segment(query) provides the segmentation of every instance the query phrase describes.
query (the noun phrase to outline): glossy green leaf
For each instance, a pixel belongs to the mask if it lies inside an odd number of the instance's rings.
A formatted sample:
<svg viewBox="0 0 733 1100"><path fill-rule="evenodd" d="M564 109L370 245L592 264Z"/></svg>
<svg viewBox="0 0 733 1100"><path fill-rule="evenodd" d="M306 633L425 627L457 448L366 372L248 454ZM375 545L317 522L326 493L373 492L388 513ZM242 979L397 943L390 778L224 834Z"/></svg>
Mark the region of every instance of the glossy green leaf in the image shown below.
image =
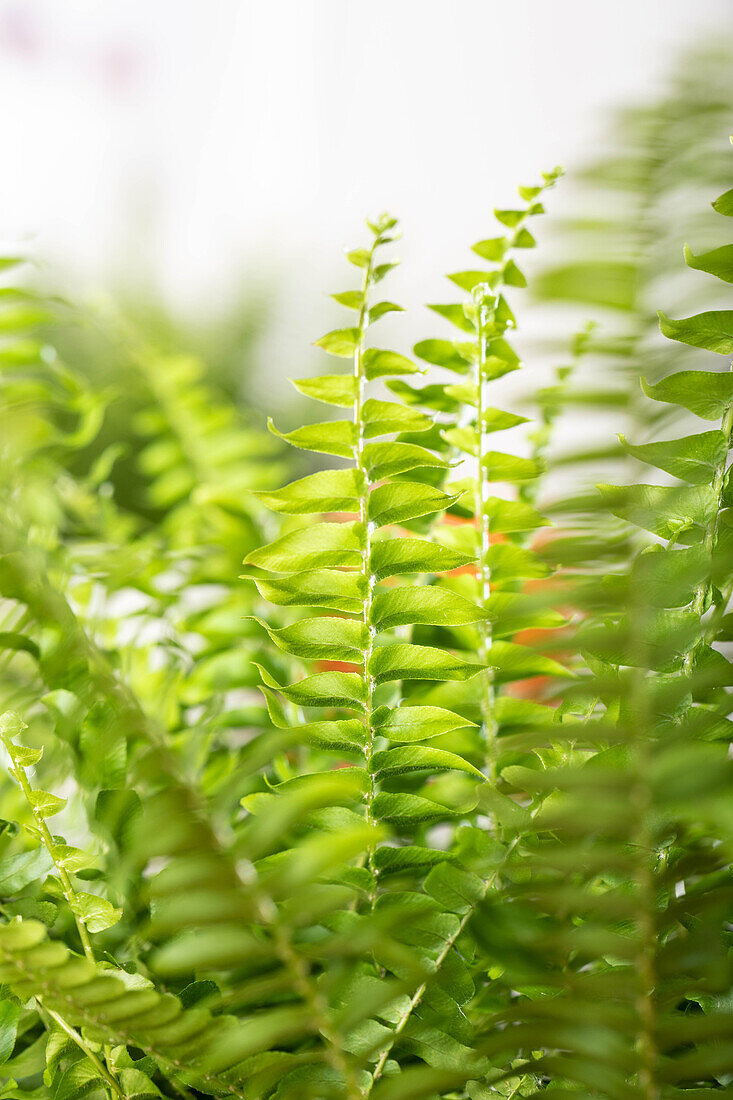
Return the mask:
<svg viewBox="0 0 733 1100"><path fill-rule="evenodd" d="M361 523L349 522L345 523L320 523L288 532L267 545L251 552L245 560L245 564L275 572L296 572L320 567L357 566L361 564L365 539L365 534Z"/></svg>
<svg viewBox="0 0 733 1100"><path fill-rule="evenodd" d="M619 434L620 441L625 452L637 459L668 472L679 479L695 484L703 484L710 483L714 469L724 461L728 451L727 441L721 431L717 430L663 442L638 445L628 444L624 436Z"/></svg>
<svg viewBox="0 0 733 1100"><path fill-rule="evenodd" d="M370 322L375 322L385 315L392 312L400 312L404 311L402 307L390 301L382 301L375 304L369 308L369 318Z"/></svg>
<svg viewBox="0 0 733 1100"><path fill-rule="evenodd" d="M103 931L113 926L119 922L122 916L122 909L116 908L106 899L94 894L77 891L75 895L74 910L79 919L87 928L89 932L95 933Z"/></svg>
<svg viewBox="0 0 733 1100"><path fill-rule="evenodd" d="M450 818L455 812L448 807L420 796L404 793L381 793L376 796L373 805L374 816L379 821L386 821L398 827L409 828Z"/></svg>
<svg viewBox="0 0 733 1100"><path fill-rule="evenodd" d="M733 245L726 245L695 256L686 244L684 251L686 264L691 268L709 273L726 282L733 282Z"/></svg>
<svg viewBox="0 0 733 1100"><path fill-rule="evenodd" d="M378 527L390 524L403 523L439 511L444 511L458 500L461 494L450 495L430 486L418 482L399 481L378 486L370 493L368 519Z"/></svg>
<svg viewBox="0 0 733 1100"><path fill-rule="evenodd" d="M665 539L677 537L683 544L698 541L718 511L717 497L710 486L672 487L641 485L626 487L599 485L598 489L602 496L604 503L612 513Z"/></svg>
<svg viewBox="0 0 733 1100"><path fill-rule="evenodd" d="M373 348L369 348L364 352L363 359L366 380L372 380L392 376L409 375L417 373L423 373L423 368L419 367L406 357L390 350Z"/></svg>
<svg viewBox="0 0 733 1100"><path fill-rule="evenodd" d="M428 304L427 307L466 333L473 334L475 330L475 325L466 315L462 305L452 304Z"/></svg>
<svg viewBox="0 0 733 1100"><path fill-rule="evenodd" d="M282 606L296 606L315 607L351 613L361 612L363 601L363 581L359 573L349 573L334 569L322 569L309 571L279 578L255 578L254 582L264 600Z"/></svg>
<svg viewBox="0 0 733 1100"><path fill-rule="evenodd" d="M392 680L466 680L477 674L483 666L479 664L469 662L444 650L428 646L420 646L404 643L381 646L374 650L369 665L369 674L374 677L376 684Z"/></svg>
<svg viewBox="0 0 733 1100"><path fill-rule="evenodd" d="M408 538L399 538L373 543L370 560L370 571L378 579L405 573L439 573L464 567L473 561L472 557L428 540Z"/></svg>
<svg viewBox="0 0 733 1100"><path fill-rule="evenodd" d="M364 433L366 438L370 438L396 432L420 432L426 430L432 426L432 420L423 414L397 403L377 400L369 397L363 406L363 415L365 427Z"/></svg>
<svg viewBox="0 0 733 1100"><path fill-rule="evenodd" d="M274 687L287 699L299 706L326 707L332 706L361 707L365 698L365 689L363 679L358 674L334 671L313 674L293 684L284 686L278 684L257 664L266 686Z"/></svg>
<svg viewBox="0 0 733 1100"><path fill-rule="evenodd" d="M410 706L404 705L392 710L385 709L383 714L375 713L374 722L381 735L395 742L410 742L426 740L474 725L459 715L439 707L431 706Z"/></svg>
<svg viewBox="0 0 733 1100"><path fill-rule="evenodd" d="M711 204L717 212L726 216L733 216L733 188L720 196L715 200Z"/></svg>
<svg viewBox="0 0 733 1100"><path fill-rule="evenodd" d="M433 339L421 341L414 346L414 354L430 364L440 366L457 373L463 374L470 370L471 360L463 352L463 347L452 341Z"/></svg>
<svg viewBox="0 0 733 1100"><path fill-rule="evenodd" d="M486 779L480 771L457 754L429 746L406 745L394 748L388 751L375 753L373 764L378 778L384 778L419 771L437 772L447 770L456 770L465 772L482 780Z"/></svg>
<svg viewBox="0 0 733 1100"><path fill-rule="evenodd" d="M357 511L361 488L361 477L355 469L322 471L292 482L280 490L255 492L254 495L270 510L286 514L307 514L334 511Z"/></svg>
<svg viewBox="0 0 733 1100"><path fill-rule="evenodd" d="M33 849L0 859L0 896L5 898L10 897L18 893L31 883L39 879L43 879L52 868L52 860L44 847L38 847Z"/></svg>
<svg viewBox="0 0 733 1100"><path fill-rule="evenodd" d="M515 483L520 483L531 480L539 476L542 468L538 463L530 459L494 451L487 451L482 459L488 481L505 481Z"/></svg>
<svg viewBox="0 0 733 1100"><path fill-rule="evenodd" d="M492 273L482 270L467 270L447 275L448 278L461 289L470 294L475 287L483 284L487 284L491 285Z"/></svg>
<svg viewBox="0 0 733 1100"><path fill-rule="evenodd" d="M508 286L523 288L527 286L527 281L525 276L517 266L514 261L510 259L505 265L503 271L504 282Z"/></svg>
<svg viewBox="0 0 733 1100"><path fill-rule="evenodd" d="M717 373L705 371L682 371L671 375L656 384L649 383L642 379L642 389L647 396L655 400L680 405L703 419L712 420L719 420L729 406L733 404L733 373Z"/></svg>
<svg viewBox="0 0 733 1100"><path fill-rule="evenodd" d="M296 448L343 457L353 457L356 435L354 425L348 421L332 421L304 426L287 433L283 433L276 429L272 421L268 419L268 428L272 433Z"/></svg>
<svg viewBox="0 0 733 1100"><path fill-rule="evenodd" d="M335 293L330 295L335 301L347 308L353 309L357 311L361 310L364 300L364 295L362 291L358 290L351 290L343 292Z"/></svg>
<svg viewBox="0 0 733 1100"><path fill-rule="evenodd" d="M291 625L276 629L261 619L256 620L268 633L273 642L280 648L299 657L314 660L331 660L360 662L368 643L368 633L363 623L348 619L323 616L301 619Z"/></svg>
<svg viewBox="0 0 733 1100"><path fill-rule="evenodd" d="M381 630L412 624L457 626L477 622L486 617L486 613L479 607L460 595L434 586L426 586L420 588L398 587L381 592L375 597L372 607L372 622Z"/></svg>
<svg viewBox="0 0 733 1100"><path fill-rule="evenodd" d="M484 503L484 513L489 517L491 529L494 533L511 533L525 531L548 525L550 521L530 506L521 501L512 501L494 497L490 497Z"/></svg>
<svg viewBox="0 0 733 1100"><path fill-rule="evenodd" d="M505 430L520 424L529 422L527 418L522 416L510 413L497 408L489 408L484 410L483 417L483 426L485 432L491 432Z"/></svg>
<svg viewBox="0 0 733 1100"><path fill-rule="evenodd" d="M455 412L460 405L455 396L448 392L448 387L441 384L437 384L421 386L413 386L407 383L398 381L388 382L389 389L404 402L409 405L417 405L422 407L444 412Z"/></svg>
<svg viewBox="0 0 733 1100"><path fill-rule="evenodd" d="M669 319L663 312L658 311L660 329L663 335L670 339L725 355L733 355L733 310L714 310L678 320Z"/></svg>
<svg viewBox="0 0 733 1100"><path fill-rule="evenodd" d="M384 478L404 473L417 468L447 468L447 463L444 459L425 448L414 444L395 441L367 444L363 449L362 460L371 480L378 481Z"/></svg>
<svg viewBox="0 0 733 1100"><path fill-rule="evenodd" d="M41 817L46 818L54 816L63 810L67 804L67 800L45 791L37 790L32 792L30 800L34 809Z"/></svg>
<svg viewBox="0 0 733 1100"><path fill-rule="evenodd" d="M331 331L314 342L318 346L334 356L348 358L353 355L359 341L360 333L358 328L346 328Z"/></svg>
<svg viewBox="0 0 733 1100"><path fill-rule="evenodd" d="M291 380L296 390L304 395L329 404L342 407L349 407L353 405L356 394L356 378L352 375L344 374L342 375L325 375L295 380Z"/></svg>
<svg viewBox="0 0 733 1100"><path fill-rule="evenodd" d="M479 241L471 246L473 252L489 262L501 262L503 259L509 246L509 240L505 237L498 237Z"/></svg>
<svg viewBox="0 0 733 1100"><path fill-rule="evenodd" d="M551 676L566 677L570 674L563 666L553 659L542 655L525 646L503 641L497 641L491 647L487 656L487 664L494 669L497 682L508 682L536 676Z"/></svg>

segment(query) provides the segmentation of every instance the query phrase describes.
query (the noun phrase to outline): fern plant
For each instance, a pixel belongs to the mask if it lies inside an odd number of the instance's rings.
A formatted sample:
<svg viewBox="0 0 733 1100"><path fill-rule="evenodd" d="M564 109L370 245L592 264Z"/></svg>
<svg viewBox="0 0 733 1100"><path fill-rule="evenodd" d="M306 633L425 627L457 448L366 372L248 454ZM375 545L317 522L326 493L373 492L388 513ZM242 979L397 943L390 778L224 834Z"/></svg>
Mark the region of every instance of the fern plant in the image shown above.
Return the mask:
<svg viewBox="0 0 733 1100"><path fill-rule="evenodd" d="M729 815L722 807L730 799L730 672L723 621L730 597L729 502L725 488L731 439L733 391L730 372L697 370L676 372L654 384L642 383L648 396L717 423L714 430L629 448L636 458L672 476L674 484L601 486L601 508L653 536L624 572L582 576L574 590L576 606L585 612L574 643L586 666L577 683L566 690L555 727L545 733L559 757L553 766L537 770L511 764L501 775L516 792L530 791L538 807L516 850L532 868L530 877L506 876L504 889L485 903L474 927L489 960L500 961L515 998L490 1019L484 1048L490 1057L510 1055L514 1068L539 1083L601 1097L660 1097L726 1091L730 1081L730 934L726 919L731 865ZM660 314L664 336L731 356L728 311L714 311L674 322ZM693 261L698 268L724 276L725 247ZM713 205L720 212L733 212L728 193Z"/></svg>
<svg viewBox="0 0 733 1100"><path fill-rule="evenodd" d="M431 308L460 330L460 340L420 340L414 352L434 373L421 385L416 361L372 342L380 318L401 309L378 294L391 269L396 222L386 215L369 225L370 243L347 254L359 284L334 296L353 321L316 341L346 369L296 381L297 391L341 413L273 436L323 458L323 467L276 490L263 481L276 453L208 384L199 364L160 356L128 333L123 337L144 394L135 428L146 440L135 479L150 495L139 507L109 475L117 456L96 440L115 395L80 380L37 335L56 307L20 288L8 292L1 360L5 422L0 557L3 798L0 844L0 1092L10 1099L229 1097L250 1100L463 1100L576 1094L604 1100L664 1100L731 1091L730 794L730 644L733 373L688 369L642 382L675 438L619 440L622 453L657 470L652 484L602 485L590 496L582 479L561 499L548 439L574 395L564 367L544 389L525 371L527 404L539 405L539 424L493 403L520 360L507 339L516 322L508 297L525 283L518 257L535 242L529 230L554 171L514 209L497 211L501 234L473 247L489 267L451 275L468 300ZM715 310L676 321L661 315L662 333L687 346L733 356L730 311ZM729 246L686 256L690 267L733 282ZM682 436L674 426L686 410L714 426ZM574 370L596 335L584 331L574 342ZM234 556L245 553L246 578L235 578ZM733 215L730 191L713 206ZM524 442L494 446L495 432Z"/></svg>

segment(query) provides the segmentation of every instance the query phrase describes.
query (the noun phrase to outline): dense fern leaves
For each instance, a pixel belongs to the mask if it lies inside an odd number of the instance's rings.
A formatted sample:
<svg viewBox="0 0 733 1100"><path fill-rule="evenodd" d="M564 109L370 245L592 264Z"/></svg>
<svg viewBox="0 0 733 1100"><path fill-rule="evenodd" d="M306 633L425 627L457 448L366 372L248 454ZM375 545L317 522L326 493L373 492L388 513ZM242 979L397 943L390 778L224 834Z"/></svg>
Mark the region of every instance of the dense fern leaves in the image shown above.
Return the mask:
<svg viewBox="0 0 733 1100"><path fill-rule="evenodd" d="M263 503L289 515L329 511L329 518L316 525L296 526L245 560L262 595L282 604L318 607L354 618L324 616L269 632L277 644L302 659L347 662L355 671L314 672L288 687L265 683L289 701L305 708L356 708L363 716L363 766L368 780L363 802L366 821L380 822L380 807L392 804L379 796L380 778L402 774L404 768L372 769L374 755L384 744L394 699L391 685L416 678L463 682L479 673L481 665L432 647L395 642L393 631L420 623L452 625L476 621L483 613L465 597L426 585L415 588L408 575L433 574L467 565L472 557L430 540L410 537L410 530L456 503L463 493L450 493L425 481L412 480L413 473L434 470L443 476L448 465L444 457L419 441L434 426L431 418L402 402L386 401L368 394L368 382L388 375L411 373L418 369L396 353L367 345L371 325L385 312L384 303L372 304L373 289L381 273L378 254L394 237L395 221L385 216L372 227L372 246L347 256L362 272L360 289L333 296L339 303L357 312L356 326L335 330L315 342L328 353L352 359L352 372L295 384L302 392L351 407L351 420L300 429L282 436L295 445L338 454L350 461L344 468L313 474L276 493L259 495ZM473 766L457 757L458 769L471 774ZM373 905L378 887L375 877L368 893ZM344 443L337 449L327 442L338 437ZM368 862L375 876L372 852Z"/></svg>
<svg viewBox="0 0 733 1100"><path fill-rule="evenodd" d="M549 1078L557 1090L606 1097L669 1097L689 1091L709 1096L728 1087L731 973L727 917L730 873L730 824L715 809L731 795L730 688L733 681L722 625L733 585L733 562L726 539L726 482L733 427L733 393L728 386L729 373L678 372L644 389L649 397L716 422L715 429L663 441L623 445L634 458L663 472L662 485L601 486L599 515L606 509L647 534L623 573L589 582L587 574L571 591L583 618L570 643L584 659L577 682L564 691L552 740L552 755L539 770L512 763L501 770L510 794L533 793L532 828L518 844L516 875L508 866L499 891L486 897L472 923L473 932L511 997L488 1018L481 1049L491 1058L499 1054L527 1079ZM724 351L718 315L703 314L683 322L660 324L666 336L712 351ZM522 874L522 851L533 865L529 879ZM603 561L602 546L592 552Z"/></svg>
<svg viewBox="0 0 733 1100"><path fill-rule="evenodd" d="M733 493L730 460L733 425L732 372L702 360L705 351L729 354L730 310L660 322L688 357L662 374L651 359L633 388L636 421L603 456L634 463L634 483L587 485L571 464L554 466L562 410L620 409L629 396L620 385L587 395L567 385L591 343L603 341L587 326L572 341L572 359L541 390L511 344L526 260L554 171L495 213L499 228L474 245L470 265L448 276L464 300L430 306L442 334L415 344L415 360L372 342L372 325L398 324L401 308L386 295L396 223L386 216L368 224L370 243L346 254L357 284L332 296L349 313L315 344L332 364L294 387L320 404L312 422L255 431L205 381L201 363L157 354L125 333L139 387L134 468L145 493L134 507L109 477L119 453L98 443L110 397L79 381L33 333L50 315L34 296L14 291L0 356L4 398L0 547L0 738L8 773L0 826L0 1089L11 1100L198 1096L247 1100L484 1100L488 1097L587 1096L595 1100L669 1100L731 1091L731 897ZM730 245L685 255L695 270L729 281ZM585 300L619 304L614 264L605 286L588 285ZM276 489L286 443L293 446L291 483ZM728 194L713 207L731 213Z"/></svg>

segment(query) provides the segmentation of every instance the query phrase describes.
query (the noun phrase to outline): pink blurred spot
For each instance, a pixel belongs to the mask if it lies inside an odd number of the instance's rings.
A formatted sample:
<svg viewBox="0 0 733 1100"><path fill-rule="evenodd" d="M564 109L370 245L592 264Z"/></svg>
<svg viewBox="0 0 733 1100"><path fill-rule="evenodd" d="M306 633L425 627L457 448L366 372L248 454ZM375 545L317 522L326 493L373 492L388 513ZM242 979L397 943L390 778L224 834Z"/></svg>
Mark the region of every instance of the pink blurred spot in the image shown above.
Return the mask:
<svg viewBox="0 0 733 1100"><path fill-rule="evenodd" d="M0 19L0 45L9 52L26 57L32 57L40 52L40 36L38 32L38 25L32 14L28 10L15 7L5 12Z"/></svg>
<svg viewBox="0 0 733 1100"><path fill-rule="evenodd" d="M137 81L141 68L141 59L139 54L134 48L115 45L105 48L100 57L101 72L104 82L109 90L116 93L125 92L131 89Z"/></svg>

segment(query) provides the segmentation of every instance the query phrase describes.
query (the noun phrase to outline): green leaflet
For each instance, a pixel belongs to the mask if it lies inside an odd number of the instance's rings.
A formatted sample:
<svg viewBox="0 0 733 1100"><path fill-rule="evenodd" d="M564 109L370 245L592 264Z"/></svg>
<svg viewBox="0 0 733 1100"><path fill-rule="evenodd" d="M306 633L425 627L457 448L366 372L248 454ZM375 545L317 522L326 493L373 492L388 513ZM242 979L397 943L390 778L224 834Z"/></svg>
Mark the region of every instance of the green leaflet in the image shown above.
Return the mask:
<svg viewBox="0 0 733 1100"><path fill-rule="evenodd" d="M274 629L261 619L255 619L267 632L278 647L299 657L314 660L335 660L357 662L361 661L368 642L367 627L353 619L322 617L301 619L289 626L278 629Z"/></svg>
<svg viewBox="0 0 733 1100"><path fill-rule="evenodd" d="M465 567L473 561L472 557L436 543L421 539L403 538L401 539L387 539L373 544L370 559L370 571L378 579L405 573L439 573Z"/></svg>
<svg viewBox="0 0 733 1100"><path fill-rule="evenodd" d="M31 883L39 879L43 879L52 867L52 862L48 852L41 846L0 860L0 896L7 898L18 893Z"/></svg>
<svg viewBox="0 0 733 1100"><path fill-rule="evenodd" d="M30 801L34 809L44 818L52 817L61 812L67 804L67 800L59 797L51 793L40 790L35 790L31 792Z"/></svg>
<svg viewBox="0 0 733 1100"><path fill-rule="evenodd" d="M653 606L672 607L687 605L693 598L697 587L708 577L710 569L709 555L702 545L681 549L666 550L657 546L638 556L633 563L631 574L632 582Z"/></svg>
<svg viewBox="0 0 733 1100"><path fill-rule="evenodd" d="M684 250L685 262L689 267L709 273L724 281L729 283L733 282L733 245L726 245L695 256L686 244Z"/></svg>
<svg viewBox="0 0 733 1100"><path fill-rule="evenodd" d="M325 721L309 723L299 726L295 732L302 741L337 751L352 750L363 751L364 743L364 726L359 720L338 720L336 721Z"/></svg>
<svg viewBox="0 0 733 1100"><path fill-rule="evenodd" d="M623 617L615 624L606 623L598 624L580 632L579 640L583 649L594 656L617 665L642 666L658 671L669 671L680 667L685 654L696 642L700 635L700 624L698 616L691 612L659 609L645 614L643 637L639 637L633 617Z"/></svg>
<svg viewBox="0 0 733 1100"><path fill-rule="evenodd" d="M330 354L342 358L350 358L354 352L360 335L358 328L345 328L331 331L313 342Z"/></svg>
<svg viewBox="0 0 733 1100"><path fill-rule="evenodd" d="M451 303L447 304L432 304L428 303L427 307L466 333L473 334L475 327L474 323L464 310L462 305L455 304Z"/></svg>
<svg viewBox="0 0 733 1100"><path fill-rule="evenodd" d="M391 710L385 709L385 713L375 715L375 723L381 735L395 742L408 742L427 740L474 724L467 721L459 715L439 707L431 706L403 706Z"/></svg>
<svg viewBox="0 0 733 1100"><path fill-rule="evenodd" d="M484 781L486 777L476 768L461 757L453 753L430 746L409 745L395 748L374 754L373 762L377 775L382 778L418 771L433 771L456 770L465 772Z"/></svg>
<svg viewBox="0 0 733 1100"><path fill-rule="evenodd" d="M719 213L726 216L733 216L733 188L724 193L711 203L712 207Z"/></svg>
<svg viewBox="0 0 733 1100"><path fill-rule="evenodd" d="M336 301L347 308L359 311L364 304L365 298L363 291L353 290L342 292L329 295Z"/></svg>
<svg viewBox="0 0 733 1100"><path fill-rule="evenodd" d="M492 275L484 270L468 270L450 274L447 276L451 281L461 289L469 293L477 286L488 283L490 286Z"/></svg>
<svg viewBox="0 0 733 1100"><path fill-rule="evenodd" d="M413 350L417 356L430 364L440 366L457 373L463 374L469 372L471 361L471 350L467 350L465 345L445 340L432 339L421 341L416 344Z"/></svg>
<svg viewBox="0 0 733 1100"><path fill-rule="evenodd" d="M495 380L519 368L520 360L512 347L501 336L489 340L489 352L486 362L486 377L490 380Z"/></svg>
<svg viewBox="0 0 733 1100"><path fill-rule="evenodd" d="M475 427L462 426L464 427L450 428L443 431L443 437L448 444L469 455L478 458L479 454L479 445L476 435Z"/></svg>
<svg viewBox="0 0 733 1100"><path fill-rule="evenodd" d="M289 532L263 547L251 552L245 560L245 564L276 572L288 572L303 571L317 567L358 566L361 562L365 542L362 524L351 523L321 523Z"/></svg>
<svg viewBox="0 0 733 1100"><path fill-rule="evenodd" d="M104 931L118 923L122 916L122 909L116 908L106 899L94 894L83 892L76 892L74 909L82 922L91 933Z"/></svg>
<svg viewBox="0 0 733 1100"><path fill-rule="evenodd" d="M549 524L549 520L536 511L533 507L521 501L512 501L494 497L490 497L484 503L484 514L489 517L493 533L510 533L527 531Z"/></svg>
<svg viewBox="0 0 733 1100"><path fill-rule="evenodd" d="M695 542L702 538L705 529L717 512L717 500L711 486L673 487L642 485L626 487L599 484L598 489L606 506L614 514L665 539L676 537L683 543Z"/></svg>
<svg viewBox="0 0 733 1100"><path fill-rule="evenodd" d="M304 395L329 404L344 407L350 407L354 403L356 392L356 379L351 375L325 375L316 377L300 379L291 381L295 388Z"/></svg>
<svg viewBox="0 0 733 1100"><path fill-rule="evenodd" d="M438 902L444 910L463 916L470 912L484 896L486 888L482 879L471 872L448 864L437 865L427 877L425 883L425 891Z"/></svg>
<svg viewBox="0 0 733 1100"><path fill-rule="evenodd" d="M385 377L424 373L424 369L417 366L404 356L386 349L368 348L364 354L364 360L365 376L367 380L373 380Z"/></svg>
<svg viewBox="0 0 733 1100"><path fill-rule="evenodd" d="M457 626L476 622L485 617L485 612L475 604L458 594L433 586L427 586L419 588L399 587L381 592L375 597L372 607L372 623L382 631L401 625L434 625Z"/></svg>
<svg viewBox="0 0 733 1100"><path fill-rule="evenodd" d="M495 209L494 214L497 220L502 224L510 228L516 227L523 221L527 214L527 211L523 209Z"/></svg>
<svg viewBox="0 0 733 1100"><path fill-rule="evenodd" d="M449 495L440 490L418 482L405 481L386 484L378 487L371 492L369 502L369 520L378 527L390 524L403 523L432 513L445 510L456 502L462 494Z"/></svg>
<svg viewBox="0 0 733 1100"><path fill-rule="evenodd" d="M551 571L547 563L543 562L534 551L508 543L497 543L490 546L487 555L487 563L491 571L492 581L494 585L520 578L536 579L548 576Z"/></svg>
<svg viewBox="0 0 733 1100"><path fill-rule="evenodd" d="M448 467L446 461L425 448L414 444L397 441L393 442L371 443L365 446L363 452L364 463L372 480L378 481L386 477L407 472L414 469L430 467L439 469Z"/></svg>
<svg viewBox="0 0 733 1100"><path fill-rule="evenodd" d="M270 510L286 514L307 514L336 511L357 511L361 487L359 473L354 469L321 471L295 481L277 491L260 491L253 494Z"/></svg>
<svg viewBox="0 0 733 1100"><path fill-rule="evenodd" d="M507 237L502 236L494 238L487 239L477 242L471 246L473 252L489 262L495 263L502 262L510 243Z"/></svg>
<svg viewBox="0 0 733 1100"><path fill-rule="evenodd" d="M484 456L483 461L488 481L505 481L519 483L534 479L540 474L542 467L533 460L489 450Z"/></svg>
<svg viewBox="0 0 733 1100"><path fill-rule="evenodd" d="M455 412L458 407L458 399L448 392L449 388L441 384L415 386L398 380L387 383L389 389L407 405L415 405L441 412Z"/></svg>
<svg viewBox="0 0 733 1100"><path fill-rule="evenodd" d="M681 480L696 484L705 484L711 481L713 470L723 462L728 452L727 440L720 430L716 430L665 442L636 445L628 444L624 436L619 433L619 439L625 452L640 460L670 473Z"/></svg>
<svg viewBox="0 0 733 1100"><path fill-rule="evenodd" d="M382 793L378 794L374 802L373 810L376 820L388 822L399 828L410 828L447 819L459 812L448 807L417 795L402 793Z"/></svg>
<svg viewBox="0 0 733 1100"><path fill-rule="evenodd" d="M669 319L662 311L658 311L660 322L660 330L667 338L725 355L733 355L733 310L714 310L678 320Z"/></svg>
<svg viewBox="0 0 733 1100"><path fill-rule="evenodd" d="M315 607L356 614L362 609L364 589L363 578L357 573L348 573L333 569L308 571L280 578L252 578L261 596L271 603L283 606L296 606Z"/></svg>
<svg viewBox="0 0 733 1100"><path fill-rule="evenodd" d="M423 414L414 411L400 404L368 398L363 404L363 415L365 427L364 432L366 439L396 432L422 432L432 427L432 420Z"/></svg>
<svg viewBox="0 0 733 1100"><path fill-rule="evenodd" d="M260 666L256 665L266 685L274 688L290 701L301 706L325 707L340 706L351 708L355 707L360 708L365 698L365 689L363 679L355 673L338 672L334 671L314 674L306 677L297 683L286 686L279 685Z"/></svg>
<svg viewBox="0 0 733 1100"><path fill-rule="evenodd" d="M483 419L484 432L502 431L520 424L529 422L527 418L496 408L490 407L484 410Z"/></svg>
<svg viewBox="0 0 733 1100"><path fill-rule="evenodd" d="M487 614L493 625L493 633L495 637L510 635L524 629L550 629L564 626L566 621L558 611L546 605L545 601L531 595L500 591L491 593L484 603Z"/></svg>
<svg viewBox="0 0 733 1100"><path fill-rule="evenodd" d="M384 300L369 307L369 323L375 322L388 313L393 312L404 312L404 308L392 302Z"/></svg>
<svg viewBox="0 0 733 1100"><path fill-rule="evenodd" d="M272 420L268 418L268 430L291 445L297 448L348 458L352 457L356 438L354 425L347 421L332 421L309 425L284 433L276 429Z"/></svg>
<svg viewBox="0 0 733 1100"><path fill-rule="evenodd" d="M432 647L407 644L390 644L375 649L369 663L369 674L374 677L376 683L394 680L461 680L468 679L475 675L482 669L482 665L466 661L443 650Z"/></svg>
<svg viewBox="0 0 733 1100"><path fill-rule="evenodd" d="M566 669L556 661L533 651L528 647L504 641L497 641L491 647L487 655L487 662L494 669L497 682L507 682L537 676L564 677L570 675Z"/></svg>
<svg viewBox="0 0 733 1100"><path fill-rule="evenodd" d="M656 384L651 384L642 379L641 383L644 393L652 399L682 406L703 419L712 420L720 420L725 411L733 402L733 374L695 371L682 371L669 376Z"/></svg>

